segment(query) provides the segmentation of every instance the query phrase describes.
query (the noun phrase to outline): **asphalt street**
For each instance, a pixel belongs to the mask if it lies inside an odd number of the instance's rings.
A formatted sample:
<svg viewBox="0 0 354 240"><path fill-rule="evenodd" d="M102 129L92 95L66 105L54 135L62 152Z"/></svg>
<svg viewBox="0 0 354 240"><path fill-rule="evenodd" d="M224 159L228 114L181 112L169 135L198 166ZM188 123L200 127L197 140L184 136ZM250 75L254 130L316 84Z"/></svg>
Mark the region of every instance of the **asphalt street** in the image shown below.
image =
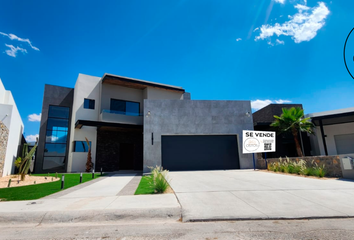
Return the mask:
<svg viewBox="0 0 354 240"><path fill-rule="evenodd" d="M250 240L294 239L311 240L352 240L354 237L354 219L321 219L319 220L282 220L238 221L204 222L192 223L170 222L151 222L139 223L129 222L116 224L116 223L66 224L43 224L35 226L24 225L0 226L0 239L8 240L17 239L34 239L38 240L43 239L104 239L104 240L117 239L128 240L156 239L211 240L215 239Z"/></svg>

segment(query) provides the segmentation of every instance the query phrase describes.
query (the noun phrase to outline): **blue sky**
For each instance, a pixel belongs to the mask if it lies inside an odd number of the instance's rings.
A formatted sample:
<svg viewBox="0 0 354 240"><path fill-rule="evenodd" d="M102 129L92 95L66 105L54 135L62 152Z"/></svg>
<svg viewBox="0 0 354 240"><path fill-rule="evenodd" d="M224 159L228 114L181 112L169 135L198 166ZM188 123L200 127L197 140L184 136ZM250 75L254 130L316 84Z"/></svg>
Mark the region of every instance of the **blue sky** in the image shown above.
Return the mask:
<svg viewBox="0 0 354 240"><path fill-rule="evenodd" d="M26 137L38 134L39 128L38 116L41 112L44 84L50 84L73 87L79 73L101 76L105 73L109 73L180 86L192 93L192 99L239 100L251 100L255 110L271 102L283 102L302 103L306 113L324 111L354 106L354 81L347 72L343 59L343 50L345 39L354 25L354 1L338 0L334 1L274 0L255 0L241 1L229 0L133 1L24 1L11 0L0 2L0 77L6 89L12 91L24 123ZM353 36L348 59L353 68L354 40Z"/></svg>

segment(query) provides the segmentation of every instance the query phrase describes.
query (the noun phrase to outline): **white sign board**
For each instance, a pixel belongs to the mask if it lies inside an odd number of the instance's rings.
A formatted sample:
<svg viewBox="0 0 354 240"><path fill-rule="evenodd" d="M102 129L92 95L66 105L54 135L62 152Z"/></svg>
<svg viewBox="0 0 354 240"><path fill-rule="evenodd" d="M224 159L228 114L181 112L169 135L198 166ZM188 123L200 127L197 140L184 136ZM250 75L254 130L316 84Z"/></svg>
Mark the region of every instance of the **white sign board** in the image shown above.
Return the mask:
<svg viewBox="0 0 354 240"><path fill-rule="evenodd" d="M243 130L243 154L250 153L271 152L275 152L276 150L276 134L275 132L263 131L253 131Z"/></svg>

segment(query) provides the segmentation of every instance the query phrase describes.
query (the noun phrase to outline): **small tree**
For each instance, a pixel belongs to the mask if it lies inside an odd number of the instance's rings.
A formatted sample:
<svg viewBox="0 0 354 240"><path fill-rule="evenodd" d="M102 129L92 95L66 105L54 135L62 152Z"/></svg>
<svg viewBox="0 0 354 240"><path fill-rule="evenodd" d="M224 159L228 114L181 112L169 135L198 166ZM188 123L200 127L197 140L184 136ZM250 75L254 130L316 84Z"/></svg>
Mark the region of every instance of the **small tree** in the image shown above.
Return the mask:
<svg viewBox="0 0 354 240"><path fill-rule="evenodd" d="M85 138L88 148L87 158L86 167L86 172L90 172L93 167L92 159L91 154L91 148L90 143L86 137Z"/></svg>
<svg viewBox="0 0 354 240"><path fill-rule="evenodd" d="M32 158L36 150L37 146L38 139L37 137L36 142L32 149L28 152L28 144L26 143L24 144L22 152L22 156L17 158L15 162L15 166L19 169L19 173L21 176L21 181L24 181L27 174L29 170L31 163Z"/></svg>
<svg viewBox="0 0 354 240"><path fill-rule="evenodd" d="M296 146L297 153L299 157L302 157L303 155L299 142L298 137L298 133L305 132L312 134L313 134L313 130L314 125L310 120L310 118L303 118L304 116L304 110L299 107L294 107L290 108L282 108L282 112L281 116L278 116L274 115L275 121L270 125L277 129L281 132L291 132L294 138L294 139Z"/></svg>

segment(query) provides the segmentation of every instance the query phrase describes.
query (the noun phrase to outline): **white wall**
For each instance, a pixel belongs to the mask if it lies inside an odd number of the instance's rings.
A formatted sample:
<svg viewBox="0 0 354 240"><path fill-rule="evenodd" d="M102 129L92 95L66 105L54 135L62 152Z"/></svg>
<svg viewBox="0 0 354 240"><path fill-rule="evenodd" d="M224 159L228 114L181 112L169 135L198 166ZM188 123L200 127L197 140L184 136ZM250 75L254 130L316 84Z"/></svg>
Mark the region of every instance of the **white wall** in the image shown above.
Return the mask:
<svg viewBox="0 0 354 240"><path fill-rule="evenodd" d="M6 91L0 79L0 121L2 121L9 130L9 134L6 152L6 154L3 172L3 176L5 176L13 173L15 168L14 163L18 153L18 149L21 142L22 134L23 134L24 126L20 115L12 95L10 91Z"/></svg>
<svg viewBox="0 0 354 240"><path fill-rule="evenodd" d="M4 103L5 95L6 91L4 86L0 78L0 103Z"/></svg>
<svg viewBox="0 0 354 240"><path fill-rule="evenodd" d="M163 99L167 99L174 100L183 99L183 93L179 92L172 91L168 90L158 89L159 88L148 87L147 90L147 94L146 99L153 100Z"/></svg>
<svg viewBox="0 0 354 240"><path fill-rule="evenodd" d="M75 124L77 120L85 120L98 121L99 117L100 93L100 78L82 74L79 74L78 78L75 85L74 92L74 96L72 112L72 119L71 124L69 152L67 171L70 172L80 172L85 171L85 166L87 158L87 153L83 152L73 152L74 141L85 141L85 136L91 143L91 150L92 160L95 164L96 150L96 146L97 132L96 127L88 127L84 126L80 129L75 129ZM85 98L95 100L95 109L86 109L83 107Z"/></svg>
<svg viewBox="0 0 354 240"><path fill-rule="evenodd" d="M324 134L327 135L326 140L328 155L337 155L337 151L335 142L334 137L335 135L348 134L354 133L354 123L345 123L343 124L337 124L325 126L323 126L324 130ZM315 130L316 137L318 142L319 154L321 155L325 155L321 133L319 125ZM316 145L315 148L316 150Z"/></svg>

